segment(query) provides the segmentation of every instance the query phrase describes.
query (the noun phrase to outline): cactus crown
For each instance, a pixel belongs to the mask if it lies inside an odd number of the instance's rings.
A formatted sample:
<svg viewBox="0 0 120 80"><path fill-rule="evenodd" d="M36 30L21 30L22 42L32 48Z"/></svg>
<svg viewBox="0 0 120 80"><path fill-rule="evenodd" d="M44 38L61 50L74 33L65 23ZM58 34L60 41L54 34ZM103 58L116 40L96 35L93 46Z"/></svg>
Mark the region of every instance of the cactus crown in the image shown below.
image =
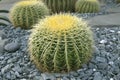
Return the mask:
<svg viewBox="0 0 120 80"><path fill-rule="evenodd" d="M63 30L61 31L69 29L75 26L76 25L78 24L75 24L79 21L78 18L74 17L73 16L64 14L65 15L61 14L59 16L57 15L52 16L45 19L44 18L44 22L43 20L41 24L43 25L41 26L43 26L49 29L49 30L56 31L60 31Z"/></svg>
<svg viewBox="0 0 120 80"><path fill-rule="evenodd" d="M23 1L21 2L15 5L27 6L30 5L33 5L37 2L31 1Z"/></svg>

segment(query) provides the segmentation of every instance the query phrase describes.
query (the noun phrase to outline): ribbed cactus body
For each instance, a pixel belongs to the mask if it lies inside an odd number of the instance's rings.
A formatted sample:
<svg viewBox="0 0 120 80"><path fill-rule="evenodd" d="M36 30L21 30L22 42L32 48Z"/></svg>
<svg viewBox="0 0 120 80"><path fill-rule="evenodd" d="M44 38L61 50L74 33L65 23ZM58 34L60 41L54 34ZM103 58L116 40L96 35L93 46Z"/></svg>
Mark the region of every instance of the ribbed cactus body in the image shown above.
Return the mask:
<svg viewBox="0 0 120 80"><path fill-rule="evenodd" d="M62 12L70 12L74 11L75 5L76 0L43 0L43 2L45 2L48 7L51 11L55 13Z"/></svg>
<svg viewBox="0 0 120 80"><path fill-rule="evenodd" d="M81 66L81 65L86 63L87 62L88 62L92 55L92 48L93 42L92 33L90 29L87 25L86 22L82 21L82 19L80 19L74 16L72 16L68 14L61 14L57 15L54 15L50 17L46 18L36 25L35 28L30 36L29 41L29 48L31 60L33 60L33 61L41 71L46 72L67 72L79 69Z"/></svg>
<svg viewBox="0 0 120 80"><path fill-rule="evenodd" d="M100 4L99 4L98 0L78 0L75 5L75 8L76 12L81 13L94 13L99 12L100 8Z"/></svg>
<svg viewBox="0 0 120 80"><path fill-rule="evenodd" d="M20 27L26 29L32 28L30 27L35 24L36 22L37 24L38 19L40 19L44 17L49 14L49 10L47 8L42 2L34 1L23 1L19 2L13 6L13 7L10 11L10 19L14 26L16 27Z"/></svg>

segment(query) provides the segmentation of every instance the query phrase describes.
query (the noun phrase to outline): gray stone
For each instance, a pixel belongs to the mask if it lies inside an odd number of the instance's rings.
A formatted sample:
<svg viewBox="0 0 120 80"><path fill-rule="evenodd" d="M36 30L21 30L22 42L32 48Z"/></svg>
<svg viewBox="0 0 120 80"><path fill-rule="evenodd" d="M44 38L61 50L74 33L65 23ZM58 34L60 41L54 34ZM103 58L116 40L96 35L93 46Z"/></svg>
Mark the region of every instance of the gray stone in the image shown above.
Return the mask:
<svg viewBox="0 0 120 80"><path fill-rule="evenodd" d="M16 71L19 73L23 73L22 70L22 69L19 65L15 65L13 69L11 70Z"/></svg>
<svg viewBox="0 0 120 80"><path fill-rule="evenodd" d="M21 77L21 76L16 70L15 73L16 77Z"/></svg>
<svg viewBox="0 0 120 80"><path fill-rule="evenodd" d="M6 34L2 31L0 29L0 36L3 40L4 39L6 38Z"/></svg>
<svg viewBox="0 0 120 80"><path fill-rule="evenodd" d="M107 63L98 63L97 65L99 69L105 70L104 69L109 65Z"/></svg>
<svg viewBox="0 0 120 80"><path fill-rule="evenodd" d="M9 52L13 52L17 51L20 47L20 44L17 42L13 42L6 44L4 48L5 50Z"/></svg>
<svg viewBox="0 0 120 80"><path fill-rule="evenodd" d="M88 67L91 69L96 68L98 67L94 64L90 62L88 65Z"/></svg>
<svg viewBox="0 0 120 80"><path fill-rule="evenodd" d="M102 57L96 57L96 59L98 62L102 62L105 63L106 61L106 59Z"/></svg>
<svg viewBox="0 0 120 80"><path fill-rule="evenodd" d="M102 80L102 76L100 72L96 72L95 71L93 80Z"/></svg>
<svg viewBox="0 0 120 80"><path fill-rule="evenodd" d="M2 74L3 74L11 69L12 69L13 65L14 64L7 64L6 66L1 69Z"/></svg>
<svg viewBox="0 0 120 80"><path fill-rule="evenodd" d="M41 75L43 79L44 80L55 80L55 76L52 75L48 73L42 73Z"/></svg>
<svg viewBox="0 0 120 80"><path fill-rule="evenodd" d="M16 57L8 59L7 63L12 63L17 62L18 59Z"/></svg>
<svg viewBox="0 0 120 80"><path fill-rule="evenodd" d="M0 53L3 53L4 51L4 47L7 41L7 39L3 40L2 40L0 36Z"/></svg>
<svg viewBox="0 0 120 80"><path fill-rule="evenodd" d="M11 79L11 73L9 71L7 74L6 72L6 77L7 79Z"/></svg>
<svg viewBox="0 0 120 80"><path fill-rule="evenodd" d="M95 46L93 46L94 52L95 54L99 54L100 53L99 49Z"/></svg>
<svg viewBox="0 0 120 80"><path fill-rule="evenodd" d="M91 69L87 70L84 72L89 76L93 74L93 70Z"/></svg>
<svg viewBox="0 0 120 80"><path fill-rule="evenodd" d="M69 80L67 77L63 77L62 80Z"/></svg>
<svg viewBox="0 0 120 80"><path fill-rule="evenodd" d="M62 75L60 73L56 73L53 75L57 78L58 78Z"/></svg>
<svg viewBox="0 0 120 80"><path fill-rule="evenodd" d="M34 76L33 80L45 80L40 76Z"/></svg>
<svg viewBox="0 0 120 80"><path fill-rule="evenodd" d="M78 73L76 72L72 72L74 71L70 72L70 75L74 75L72 76L76 77L78 76Z"/></svg>

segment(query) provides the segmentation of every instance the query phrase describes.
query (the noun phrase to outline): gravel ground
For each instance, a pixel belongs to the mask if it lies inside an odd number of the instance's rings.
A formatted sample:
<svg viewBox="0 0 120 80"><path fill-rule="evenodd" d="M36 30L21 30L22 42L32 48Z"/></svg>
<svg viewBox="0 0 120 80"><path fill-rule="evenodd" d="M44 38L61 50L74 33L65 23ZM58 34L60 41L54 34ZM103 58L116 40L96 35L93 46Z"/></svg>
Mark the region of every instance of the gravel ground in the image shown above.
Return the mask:
<svg viewBox="0 0 120 80"><path fill-rule="evenodd" d="M82 68L77 71L71 72L67 74L63 74L55 73L53 74L43 73L37 70L37 69L34 64L31 63L33 62L30 62L28 53L27 48L27 43L29 36L31 32L30 30L23 30L20 28L15 28L11 25L7 26L0 26L0 80L120 80L120 26L111 26L113 27L105 26L100 26L92 27L92 30L94 34L95 46L94 45L95 50L93 56L93 57L89 63L88 64L84 64ZM111 2L116 0L105 0L107 5L108 6L102 6L101 5L102 9L99 13L78 14L74 14L72 15L77 15L78 17L82 17L85 19L99 15L102 15L109 14L111 13L107 13L106 10L107 9L112 6L112 7L116 5L115 4L115 3Z"/></svg>
<svg viewBox="0 0 120 80"><path fill-rule="evenodd" d="M84 64L82 68L79 70L75 72L71 72L68 74L52 74L42 73L35 68L35 65L30 62L28 53L27 48L27 41L29 37L29 35L31 31L29 30L23 30L19 28L16 28L16 29L11 26L0 26L0 35L2 37L1 41L5 42L5 46L4 47L5 51L1 52L0 55L0 80L116 80L120 80L120 26L106 27L92 27L92 31L94 32L95 45L95 51L93 57L89 63L88 64ZM13 46L12 48L10 47ZM42 78L43 76L43 79ZM60 79L57 79L58 78Z"/></svg>

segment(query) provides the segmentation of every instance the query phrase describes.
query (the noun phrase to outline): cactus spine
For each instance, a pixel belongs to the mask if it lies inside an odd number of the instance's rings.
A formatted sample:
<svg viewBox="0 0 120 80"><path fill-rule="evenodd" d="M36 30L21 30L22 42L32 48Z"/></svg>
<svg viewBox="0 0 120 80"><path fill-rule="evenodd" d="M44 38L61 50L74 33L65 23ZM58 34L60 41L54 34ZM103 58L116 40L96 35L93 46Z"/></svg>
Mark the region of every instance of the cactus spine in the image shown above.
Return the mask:
<svg viewBox="0 0 120 80"><path fill-rule="evenodd" d="M78 0L75 5L75 8L76 12L81 13L92 13L99 12L100 8L100 5L98 0Z"/></svg>
<svg viewBox="0 0 120 80"><path fill-rule="evenodd" d="M58 12L56 13L63 12L67 12L74 11L75 4L76 0L43 0L43 2L45 2L49 9L52 9L50 10L55 13Z"/></svg>
<svg viewBox="0 0 120 80"><path fill-rule="evenodd" d="M13 6L13 7L10 11L10 19L14 26L16 27L20 27L26 29L32 28L30 27L35 24L36 22L37 24L38 19L40 19L44 17L49 14L49 10L47 8L42 2L34 1L23 1L19 2Z"/></svg>
<svg viewBox="0 0 120 80"><path fill-rule="evenodd" d="M87 24L83 20L69 14L55 14L57 15L53 15L44 19L34 27L37 27L35 28L30 36L29 41L29 48L31 60L33 60L33 61L40 70L44 72L59 72L64 73L62 72L67 72L79 69L81 66L83 64L87 62L88 62L92 55L92 48L93 42L92 33L90 29Z"/></svg>

